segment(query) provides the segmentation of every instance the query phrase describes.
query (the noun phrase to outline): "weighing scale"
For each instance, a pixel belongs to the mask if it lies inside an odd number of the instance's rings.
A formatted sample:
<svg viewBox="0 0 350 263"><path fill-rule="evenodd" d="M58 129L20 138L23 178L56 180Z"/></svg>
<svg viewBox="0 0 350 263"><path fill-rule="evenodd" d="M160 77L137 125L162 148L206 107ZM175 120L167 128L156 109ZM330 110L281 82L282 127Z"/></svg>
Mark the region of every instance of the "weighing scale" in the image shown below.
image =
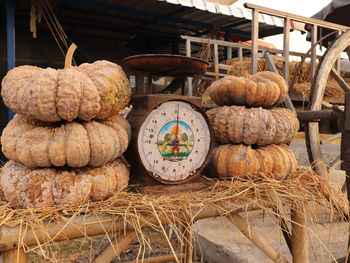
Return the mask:
<svg viewBox="0 0 350 263"><path fill-rule="evenodd" d="M179 184L193 179L197 177L208 161L213 144L213 135L209 121L201 106L201 97L189 97L171 94L144 94L131 97L133 108L127 118L131 125L133 134L131 144L125 155L131 166L131 182L146 185L153 185L161 183L168 184ZM170 76L182 78L204 74L209 62L198 59L183 56L171 55L139 55L126 58L123 61L126 71L151 76ZM137 85L136 89L141 88Z"/></svg>

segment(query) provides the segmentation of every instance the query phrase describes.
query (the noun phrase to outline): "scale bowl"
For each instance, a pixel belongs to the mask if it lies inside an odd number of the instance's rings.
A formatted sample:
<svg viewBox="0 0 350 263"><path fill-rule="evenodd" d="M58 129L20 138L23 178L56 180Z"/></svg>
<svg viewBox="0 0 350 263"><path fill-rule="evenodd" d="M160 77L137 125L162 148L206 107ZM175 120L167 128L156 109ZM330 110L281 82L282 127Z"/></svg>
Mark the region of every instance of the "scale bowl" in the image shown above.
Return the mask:
<svg viewBox="0 0 350 263"><path fill-rule="evenodd" d="M128 57L123 60L123 64L125 65L126 69L135 72L142 72L157 76L188 76L203 75L205 72L209 64L207 61L200 59L177 55L163 54L146 54L142 55L137 55Z"/></svg>

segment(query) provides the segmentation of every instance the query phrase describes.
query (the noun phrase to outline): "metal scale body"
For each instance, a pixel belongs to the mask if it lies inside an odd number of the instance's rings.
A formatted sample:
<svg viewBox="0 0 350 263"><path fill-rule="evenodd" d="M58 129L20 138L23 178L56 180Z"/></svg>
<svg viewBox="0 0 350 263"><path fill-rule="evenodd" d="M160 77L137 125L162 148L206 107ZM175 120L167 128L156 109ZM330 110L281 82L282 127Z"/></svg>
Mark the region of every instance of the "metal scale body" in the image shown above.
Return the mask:
<svg viewBox="0 0 350 263"><path fill-rule="evenodd" d="M133 108L127 117L132 127L132 140L130 146L125 155L131 166L131 182L144 185L171 184L178 184L189 181L197 177L208 161L213 144L213 137L211 128L207 117L201 108L201 98L170 94L142 94L149 92L150 88L136 85L136 95L132 97ZM204 73L208 64L204 61L187 57L167 55L141 55L125 58L124 63L127 70L142 76L171 76L183 79L188 76L200 75Z"/></svg>

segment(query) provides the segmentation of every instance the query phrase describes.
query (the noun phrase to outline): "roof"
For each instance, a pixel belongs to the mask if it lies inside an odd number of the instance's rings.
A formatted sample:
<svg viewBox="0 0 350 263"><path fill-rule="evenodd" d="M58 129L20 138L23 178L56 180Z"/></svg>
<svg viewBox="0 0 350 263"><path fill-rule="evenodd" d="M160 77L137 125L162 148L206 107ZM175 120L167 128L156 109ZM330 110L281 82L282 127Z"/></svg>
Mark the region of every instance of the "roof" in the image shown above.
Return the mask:
<svg viewBox="0 0 350 263"><path fill-rule="evenodd" d="M349 14L350 10L350 0L332 0L328 5L323 8L318 12L311 17L313 18L346 26L350 26L350 18ZM322 41L322 45L327 47L334 39L337 36L334 34ZM321 30L323 31L318 30L318 39L319 39L333 31L325 28ZM311 30L309 26L306 26L306 28L309 32ZM306 40L310 40L310 35L309 33Z"/></svg>
<svg viewBox="0 0 350 263"><path fill-rule="evenodd" d="M140 53L145 52L157 52L166 45L180 40L180 35L201 36L220 35L220 32L228 32L235 36L237 40L244 41L251 39L251 19L252 15L249 9L209 2L201 0L88 0L52 0L50 3L57 17L68 36L76 34L95 38L115 41ZM260 15L259 19L261 23L259 33L260 38L284 32L282 20L264 15ZM16 4L16 24L20 24L24 30L28 30L30 1L18 0ZM43 21L38 27L38 34L44 30L50 31ZM163 49L162 52L172 53L172 51Z"/></svg>
<svg viewBox="0 0 350 263"><path fill-rule="evenodd" d="M233 5L224 5L217 2L209 2L205 0L158 0L160 1L164 1L169 3L176 4L183 6L192 7L215 14L231 16L238 18L244 18L248 20L252 20L252 11L246 8ZM263 14L259 14L259 22L265 24L279 27L283 27L283 19Z"/></svg>

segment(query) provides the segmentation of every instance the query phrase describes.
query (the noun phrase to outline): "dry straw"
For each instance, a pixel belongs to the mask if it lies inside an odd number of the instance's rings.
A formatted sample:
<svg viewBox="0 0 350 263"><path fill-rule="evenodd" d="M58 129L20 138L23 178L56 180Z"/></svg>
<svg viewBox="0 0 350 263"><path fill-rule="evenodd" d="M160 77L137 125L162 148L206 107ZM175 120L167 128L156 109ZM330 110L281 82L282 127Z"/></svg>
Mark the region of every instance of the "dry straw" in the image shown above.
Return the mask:
<svg viewBox="0 0 350 263"><path fill-rule="evenodd" d="M35 246L28 247L23 244L23 234L32 229L41 229L43 234L49 231L45 228L43 223L47 221L56 222L62 222L62 229L77 217L84 215L99 218L105 216L112 215L118 220L122 219L124 223L124 229L118 230L125 234L127 226L132 227L137 233L137 238L141 247L139 251L140 259L145 257L145 248L152 249L150 240L144 233L144 224L164 235L164 243L170 247L170 251L175 252L164 228L159 228L161 221L171 227L178 242L183 246L184 240L184 233L183 228L191 224L201 212L208 208L215 209L219 215L225 216L236 211L247 211L251 209L263 209L267 213L275 216L277 220L283 220L290 222L289 214L291 207L308 207L303 210L309 222L313 222L308 229L313 235L317 236L312 226L318 223L317 211L322 207L327 209L330 217L345 220L346 216L346 199L342 193L334 189L323 179L310 170L299 170L294 176L290 176L283 181L277 181L268 177L258 178L254 177L244 180L232 180L202 179L205 189L194 192L173 193L155 194L138 193L130 189L126 192L118 192L111 198L102 202L90 202L78 207L59 207L40 209L24 209L12 207L2 198L0 202L0 218L1 226L16 227L21 227L21 234L18 238L20 244L22 244L27 252L35 251L43 255L52 262L56 262L58 257L53 254L52 247L56 246L54 237L48 233L46 242L41 245L39 241ZM108 242L113 242L111 237L117 234L115 230L104 229ZM84 231L84 241L92 239ZM61 235L61 230L57 230L56 236Z"/></svg>

